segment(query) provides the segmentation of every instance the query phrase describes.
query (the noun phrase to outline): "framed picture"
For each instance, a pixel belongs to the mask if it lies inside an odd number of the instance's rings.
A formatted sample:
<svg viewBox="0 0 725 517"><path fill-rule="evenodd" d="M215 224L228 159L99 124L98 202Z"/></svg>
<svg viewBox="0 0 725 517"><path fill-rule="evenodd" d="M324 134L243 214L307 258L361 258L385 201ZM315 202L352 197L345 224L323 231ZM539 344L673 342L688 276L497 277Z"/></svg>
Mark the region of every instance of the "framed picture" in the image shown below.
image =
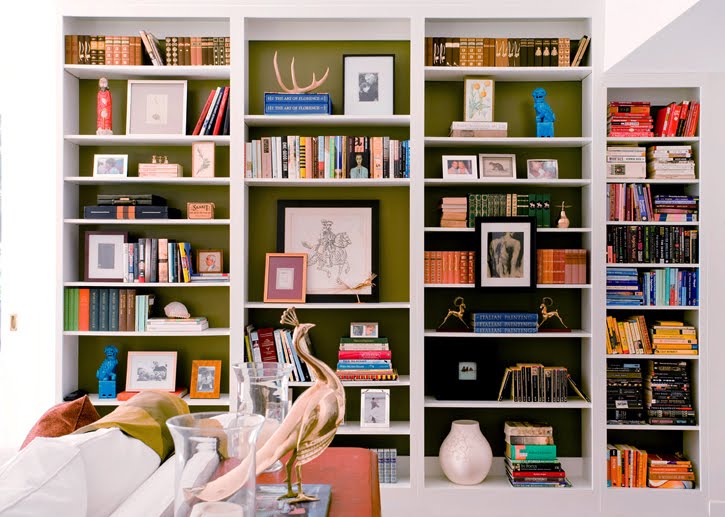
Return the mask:
<svg viewBox="0 0 725 517"><path fill-rule="evenodd" d="M93 281L114 282L122 282L128 266L127 259L123 252L123 246L127 241L127 232L99 231L85 231L85 260L84 281L89 282Z"/></svg>
<svg viewBox="0 0 725 517"><path fill-rule="evenodd" d="M356 338L359 337L366 337L377 338L379 337L378 328L378 322L351 322L350 327L350 337Z"/></svg>
<svg viewBox="0 0 725 517"><path fill-rule="evenodd" d="M494 80L483 78L468 77L464 79L464 121L487 122L492 122L494 119Z"/></svg>
<svg viewBox="0 0 725 517"><path fill-rule="evenodd" d="M101 176L105 177L109 176L126 177L128 170L128 154L95 154L94 157L93 172L93 176L97 177Z"/></svg>
<svg viewBox="0 0 725 517"><path fill-rule="evenodd" d="M192 371L190 383L190 398L214 398L218 399L220 396L220 388L222 360L192 360Z"/></svg>
<svg viewBox="0 0 725 517"><path fill-rule="evenodd" d="M536 288L536 217L478 217L475 222L476 234L476 280L478 288Z"/></svg>
<svg viewBox="0 0 725 517"><path fill-rule="evenodd" d="M516 154L479 154L479 162L480 178L483 179L498 180L507 179L516 180Z"/></svg>
<svg viewBox="0 0 725 517"><path fill-rule="evenodd" d="M192 144L192 177L215 177L215 142L196 142Z"/></svg>
<svg viewBox="0 0 725 517"><path fill-rule="evenodd" d="M308 257L306 253L266 253L264 295L263 302L284 302L305 303L306 299L307 261Z"/></svg>
<svg viewBox="0 0 725 517"><path fill-rule="evenodd" d="M456 342L449 341L445 342L446 352L436 362L436 369L438 377L432 392L437 400L482 400L495 398L495 389L498 372L496 368L496 352L489 349L468 346L460 341Z"/></svg>
<svg viewBox="0 0 725 517"><path fill-rule="evenodd" d="M326 201L322 200L279 200L277 222L277 251L281 253L304 253L308 254L306 283L307 302L357 301L357 294L361 301L378 301L378 277L371 283L370 276L378 271L378 214L379 202L375 200Z"/></svg>
<svg viewBox="0 0 725 517"><path fill-rule="evenodd" d="M172 392L176 390L176 373L177 355L176 351L163 352L129 351L127 359L127 368L126 391L134 392L154 389Z"/></svg>
<svg viewBox="0 0 725 517"><path fill-rule="evenodd" d="M394 111L394 85L395 55L390 54L382 55L343 55L343 81L344 115L392 115Z"/></svg>
<svg viewBox="0 0 725 517"><path fill-rule="evenodd" d="M390 427L390 389L363 389L361 392L361 408L360 427Z"/></svg>
<svg viewBox="0 0 725 517"><path fill-rule="evenodd" d="M197 268L197 273L203 274L204 273L219 273L223 272L223 250L196 250Z"/></svg>
<svg viewBox="0 0 725 517"><path fill-rule="evenodd" d="M187 80L128 80L127 104L126 135L148 135L152 134L175 135L186 135L187 85Z"/></svg>
<svg viewBox="0 0 725 517"><path fill-rule="evenodd" d="M551 159L531 159L527 161L527 179L558 179L558 161Z"/></svg>
<svg viewBox="0 0 725 517"><path fill-rule="evenodd" d="M474 179L478 179L478 173L476 157L472 155L442 155L442 162L443 179L457 180Z"/></svg>

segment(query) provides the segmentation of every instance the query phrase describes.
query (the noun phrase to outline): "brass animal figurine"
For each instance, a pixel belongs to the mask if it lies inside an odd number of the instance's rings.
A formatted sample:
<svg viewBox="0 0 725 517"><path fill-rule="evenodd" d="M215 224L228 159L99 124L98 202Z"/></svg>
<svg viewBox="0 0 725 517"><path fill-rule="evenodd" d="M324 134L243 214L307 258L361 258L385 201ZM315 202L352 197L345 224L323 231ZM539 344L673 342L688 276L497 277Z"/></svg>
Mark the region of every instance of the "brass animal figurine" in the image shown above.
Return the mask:
<svg viewBox="0 0 725 517"><path fill-rule="evenodd" d="M442 323L438 327L439 329L445 325L449 318L453 316L459 320L466 328L470 328L463 319L463 315L465 311L466 307L463 297L456 297L453 304L458 310L449 309L447 314Z"/></svg>
<svg viewBox="0 0 725 517"><path fill-rule="evenodd" d="M302 466L318 457L330 444L344 418L345 406L345 392L342 384L333 370L323 362L311 355L306 343L306 335L315 324L299 323L294 308L289 308L282 314L281 323L294 326L293 337L293 345L297 353L314 373L316 379L313 385L302 393L294 402L287 416L282 423L256 454L256 473L259 474L288 452L292 453L286 464L287 484L287 493L280 497L291 503L318 500L303 493ZM198 489L190 489L188 494L205 501L219 501L230 497L246 482L245 473L249 460L244 460L242 464L224 475ZM292 467L296 467L298 491L292 489Z"/></svg>
<svg viewBox="0 0 725 517"><path fill-rule="evenodd" d="M565 328L568 328L563 321L559 313L558 309L552 311L548 309L553 305L553 299L549 297L544 297L542 302L539 307L541 312L542 320L541 322L537 324L537 329L543 325L547 321L552 318L557 318Z"/></svg>
<svg viewBox="0 0 725 517"><path fill-rule="evenodd" d="M281 88L285 93L305 93L313 90L323 84L327 78L329 73L329 66L321 79L317 80L315 74L312 75L312 81L307 87L301 87L297 85L294 65L295 59L292 57L291 64L291 75L293 88L287 88L283 81L282 81L277 62L277 51L275 51L273 62L276 77Z"/></svg>

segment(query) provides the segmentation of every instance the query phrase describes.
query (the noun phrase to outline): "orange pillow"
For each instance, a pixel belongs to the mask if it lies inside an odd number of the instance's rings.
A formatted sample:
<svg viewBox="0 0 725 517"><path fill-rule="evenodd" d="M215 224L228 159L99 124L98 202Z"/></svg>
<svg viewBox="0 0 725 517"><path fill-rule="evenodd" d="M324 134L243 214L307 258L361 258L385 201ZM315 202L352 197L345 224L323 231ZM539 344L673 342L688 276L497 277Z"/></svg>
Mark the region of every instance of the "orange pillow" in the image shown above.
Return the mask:
<svg viewBox="0 0 725 517"><path fill-rule="evenodd" d="M101 418L100 417L87 395L72 401L61 403L46 411L36 423L30 431L22 445L21 449L27 446L35 437L57 437L69 434L82 427L92 423Z"/></svg>

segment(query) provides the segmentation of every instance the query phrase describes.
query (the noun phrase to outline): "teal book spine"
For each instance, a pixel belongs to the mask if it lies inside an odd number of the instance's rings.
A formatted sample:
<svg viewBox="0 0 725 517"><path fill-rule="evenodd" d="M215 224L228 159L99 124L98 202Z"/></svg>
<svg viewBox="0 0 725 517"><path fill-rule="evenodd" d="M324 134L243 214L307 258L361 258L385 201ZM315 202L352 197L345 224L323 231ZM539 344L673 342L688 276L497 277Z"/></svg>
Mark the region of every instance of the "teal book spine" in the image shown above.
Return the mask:
<svg viewBox="0 0 725 517"><path fill-rule="evenodd" d="M109 289L109 331L119 331L119 289Z"/></svg>
<svg viewBox="0 0 725 517"><path fill-rule="evenodd" d="M90 288L90 299L89 322L89 331L100 331L100 289L96 288Z"/></svg>

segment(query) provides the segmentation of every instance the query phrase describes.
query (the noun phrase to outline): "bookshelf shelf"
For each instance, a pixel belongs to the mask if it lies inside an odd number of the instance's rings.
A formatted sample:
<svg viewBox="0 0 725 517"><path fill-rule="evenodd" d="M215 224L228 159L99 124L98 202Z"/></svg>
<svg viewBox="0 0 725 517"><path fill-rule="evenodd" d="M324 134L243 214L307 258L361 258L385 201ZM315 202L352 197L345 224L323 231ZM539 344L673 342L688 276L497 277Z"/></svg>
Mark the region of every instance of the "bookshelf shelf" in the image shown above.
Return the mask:
<svg viewBox="0 0 725 517"><path fill-rule="evenodd" d="M537 284L537 289L591 289L591 284ZM475 284L425 284L424 288L459 288L470 289L475 288Z"/></svg>
<svg viewBox="0 0 725 517"><path fill-rule="evenodd" d="M193 142L207 141L214 142L219 146L230 146L230 136L196 135L114 135L105 136L89 135L65 135L65 141L74 144L81 146L190 146Z"/></svg>
<svg viewBox="0 0 725 517"><path fill-rule="evenodd" d="M436 332L435 329L427 329L424 334L425 337L459 338L461 339L492 338L536 338L551 339L574 338L590 338L592 334L584 330L574 329L570 332L548 332L526 333L489 333L491 334L468 332Z"/></svg>
<svg viewBox="0 0 725 517"><path fill-rule="evenodd" d="M125 332L111 331L64 331L63 336L86 336L109 337L192 337L215 336L230 336L230 328L210 328L203 331L184 332L164 331L129 331Z"/></svg>
<svg viewBox="0 0 725 517"><path fill-rule="evenodd" d="M404 178L380 179L288 179L266 178L245 178L244 183L249 186L260 187L282 187L286 186L299 187L402 187L410 187L410 179Z"/></svg>
<svg viewBox="0 0 725 517"><path fill-rule="evenodd" d="M398 381L342 381L342 384L346 387L356 388L377 387L399 387L410 386L410 375L400 375ZM308 387L313 385L313 382L308 382L290 381L289 386L294 387Z"/></svg>
<svg viewBox="0 0 725 517"><path fill-rule="evenodd" d="M517 82L540 81L550 82L565 81L580 81L592 75L592 67L470 67L455 67L425 66L424 71L426 81L449 81L458 82L469 76L484 76L499 81Z"/></svg>
<svg viewBox="0 0 725 517"><path fill-rule="evenodd" d="M698 360L700 355L690 355L668 354L607 354L606 359L628 359L632 360L649 359L662 359L685 360Z"/></svg>
<svg viewBox="0 0 725 517"><path fill-rule="evenodd" d="M609 144L671 144L676 145L698 143L701 139L697 136L693 137L640 137L636 138L616 137L607 137L605 141Z"/></svg>
<svg viewBox="0 0 725 517"><path fill-rule="evenodd" d="M296 309L320 309L363 310L368 309L372 310L381 309L410 309L410 303L404 302L382 302L378 303L308 303L294 304ZM285 309L289 308L290 304L280 303L249 302L244 305L248 309Z"/></svg>
<svg viewBox="0 0 725 517"><path fill-rule="evenodd" d="M626 268L643 268L648 269L669 267L686 268L698 268L700 267L699 263L606 263L607 268L615 268L619 267Z"/></svg>
<svg viewBox="0 0 725 517"><path fill-rule="evenodd" d="M483 185L490 186L505 186L528 187L544 186L556 188L558 187L562 188L579 187L587 186L591 184L591 180L587 179L568 179L546 180L531 180L527 179L505 180L451 180L434 178L436 179L425 179L425 185L445 187L459 185L464 185L480 187Z"/></svg>
<svg viewBox="0 0 725 517"><path fill-rule="evenodd" d="M607 305L607 310L632 310L637 311L646 310L669 311L699 311L700 307L698 306L650 306L642 305L638 306L626 305Z"/></svg>
<svg viewBox="0 0 725 517"><path fill-rule="evenodd" d="M662 222L656 221L607 221L607 226L699 226L700 222L678 222L666 221Z"/></svg>
<svg viewBox="0 0 725 517"><path fill-rule="evenodd" d="M229 80L231 67L227 66L154 66L145 65L141 66L84 65L64 65L65 72L79 79L98 79L103 76L110 80L140 79L147 78L181 78L193 80L210 80L214 79Z"/></svg>
<svg viewBox="0 0 725 517"><path fill-rule="evenodd" d="M347 421L337 429L337 435L410 435L410 423L406 421L390 421L390 427L361 427L359 421Z"/></svg>
<svg viewBox="0 0 725 517"><path fill-rule="evenodd" d="M243 120L248 127L345 127L368 126L393 127L406 127L410 125L410 115L370 116L340 115L279 115L246 115Z"/></svg>
<svg viewBox="0 0 725 517"><path fill-rule="evenodd" d="M220 398L216 399L190 399L188 394L181 398L191 406L201 406L218 407L229 406L229 394L220 394ZM121 402L116 399L99 399L97 392L89 394L89 398L94 406L118 406L124 404L125 401Z"/></svg>
<svg viewBox="0 0 725 517"><path fill-rule="evenodd" d="M589 228L537 228L537 233L591 233L593 229ZM475 228L452 228L430 227L426 227L424 232L440 232L445 233L449 232L454 233L475 233Z"/></svg>
<svg viewBox="0 0 725 517"><path fill-rule="evenodd" d="M189 288L212 287L229 287L230 282L199 282L177 283L166 283L150 282L146 283L102 282L65 282L63 287L90 288L111 287L124 289L143 288Z"/></svg>
<svg viewBox="0 0 725 517"><path fill-rule="evenodd" d="M645 431L675 431L698 432L700 431L700 426L696 425L654 425L644 424L640 425L630 424L624 424L620 425L616 424L607 424L607 430L622 430Z"/></svg>
<svg viewBox="0 0 725 517"><path fill-rule="evenodd" d="M227 226L231 223L229 219L214 219L210 220L188 219L92 219L65 219L64 222L71 225L123 225L146 226L185 226L189 225L208 226Z"/></svg>
<svg viewBox="0 0 725 517"><path fill-rule="evenodd" d="M514 147L519 148L523 147L530 148L580 148L588 146L592 143L592 139L588 137L557 137L551 138L517 137L481 138L469 137L425 137L424 142L426 147L458 148L477 147Z"/></svg>
<svg viewBox="0 0 725 517"><path fill-rule="evenodd" d="M68 183L82 185L148 185L193 186L217 186L228 187L230 184L230 178L223 177L211 178L194 178L190 177L168 178L135 177L111 178L80 176L64 177L64 181Z"/></svg>
<svg viewBox="0 0 725 517"><path fill-rule="evenodd" d="M486 409L514 409L518 408L539 409L588 409L592 407L592 403L579 398L571 398L566 402L553 403L541 402L534 402L492 401L460 400L438 400L432 397L426 396L424 403L425 408L453 408Z"/></svg>
<svg viewBox="0 0 725 517"><path fill-rule="evenodd" d="M607 178L607 183L624 183L647 184L684 185L698 185L701 181L698 179L635 179L613 178Z"/></svg>

